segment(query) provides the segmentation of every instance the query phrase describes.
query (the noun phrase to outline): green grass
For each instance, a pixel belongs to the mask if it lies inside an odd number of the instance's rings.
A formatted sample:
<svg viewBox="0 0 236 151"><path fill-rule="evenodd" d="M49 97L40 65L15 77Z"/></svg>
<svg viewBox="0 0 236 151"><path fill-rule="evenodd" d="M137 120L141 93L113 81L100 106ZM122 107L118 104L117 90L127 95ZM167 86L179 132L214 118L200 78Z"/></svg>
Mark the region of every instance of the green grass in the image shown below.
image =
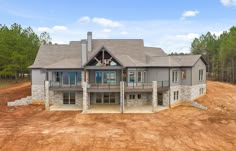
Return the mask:
<svg viewBox="0 0 236 151"><path fill-rule="evenodd" d="M8 86L20 83L29 82L30 80L26 78L27 79L19 80L17 82L14 80L0 80L0 88L8 87Z"/></svg>

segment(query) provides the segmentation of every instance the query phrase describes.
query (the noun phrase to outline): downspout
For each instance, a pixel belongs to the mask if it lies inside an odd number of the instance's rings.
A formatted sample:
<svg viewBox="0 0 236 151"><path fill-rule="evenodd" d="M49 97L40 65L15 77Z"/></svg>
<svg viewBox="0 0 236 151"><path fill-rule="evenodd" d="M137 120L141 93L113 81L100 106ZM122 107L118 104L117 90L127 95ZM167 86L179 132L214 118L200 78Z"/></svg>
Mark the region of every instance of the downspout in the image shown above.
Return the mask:
<svg viewBox="0 0 236 151"><path fill-rule="evenodd" d="M170 88L171 80L170 76L171 62L170 55L169 58L169 66L170 64L169 71L169 108L171 108L171 102L170 99L171 101L171 97L170 94L171 96Z"/></svg>

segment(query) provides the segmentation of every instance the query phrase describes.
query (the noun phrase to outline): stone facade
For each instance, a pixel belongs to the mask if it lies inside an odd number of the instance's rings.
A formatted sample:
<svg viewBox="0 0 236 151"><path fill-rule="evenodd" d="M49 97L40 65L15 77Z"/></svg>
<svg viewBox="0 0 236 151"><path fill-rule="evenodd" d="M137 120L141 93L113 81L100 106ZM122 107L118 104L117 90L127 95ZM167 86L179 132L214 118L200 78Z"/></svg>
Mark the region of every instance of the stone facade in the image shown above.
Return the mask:
<svg viewBox="0 0 236 151"><path fill-rule="evenodd" d="M63 92L59 91L49 91L49 100L50 104L55 104L53 105L58 104L63 104ZM83 93L81 92L75 92L76 105L82 106L83 97Z"/></svg>
<svg viewBox="0 0 236 151"><path fill-rule="evenodd" d="M138 106L147 105L151 105L152 103L152 93L126 93L125 105L128 107L131 106ZM130 95L135 95L135 98L134 99L130 99ZM138 98L138 94L141 94L141 98L139 100Z"/></svg>
<svg viewBox="0 0 236 151"><path fill-rule="evenodd" d="M170 95L171 104L173 104L183 101L192 101L197 98L205 94L206 92L206 84L198 84L200 85L186 86L182 85L176 86L171 86L170 89ZM174 100L174 91L179 91L179 95L178 100ZM201 94L201 87L203 91Z"/></svg>
<svg viewBox="0 0 236 151"><path fill-rule="evenodd" d="M169 106L169 91L165 91L164 93L163 91L163 106Z"/></svg>
<svg viewBox="0 0 236 151"><path fill-rule="evenodd" d="M44 85L32 85L31 87L32 101L45 101L45 89Z"/></svg>

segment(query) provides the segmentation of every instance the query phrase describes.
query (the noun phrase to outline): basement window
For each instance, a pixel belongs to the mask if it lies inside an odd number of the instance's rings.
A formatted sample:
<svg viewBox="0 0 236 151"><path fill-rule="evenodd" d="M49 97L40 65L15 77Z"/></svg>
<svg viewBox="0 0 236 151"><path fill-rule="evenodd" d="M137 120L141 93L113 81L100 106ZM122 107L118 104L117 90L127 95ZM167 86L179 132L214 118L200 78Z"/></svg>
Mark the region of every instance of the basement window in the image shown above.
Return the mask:
<svg viewBox="0 0 236 151"><path fill-rule="evenodd" d="M135 94L130 94L129 97L131 99L135 99Z"/></svg>
<svg viewBox="0 0 236 151"><path fill-rule="evenodd" d="M174 91L174 100L178 100L179 98L179 91Z"/></svg>
<svg viewBox="0 0 236 151"><path fill-rule="evenodd" d="M141 99L141 94L139 94L137 95L138 99Z"/></svg>

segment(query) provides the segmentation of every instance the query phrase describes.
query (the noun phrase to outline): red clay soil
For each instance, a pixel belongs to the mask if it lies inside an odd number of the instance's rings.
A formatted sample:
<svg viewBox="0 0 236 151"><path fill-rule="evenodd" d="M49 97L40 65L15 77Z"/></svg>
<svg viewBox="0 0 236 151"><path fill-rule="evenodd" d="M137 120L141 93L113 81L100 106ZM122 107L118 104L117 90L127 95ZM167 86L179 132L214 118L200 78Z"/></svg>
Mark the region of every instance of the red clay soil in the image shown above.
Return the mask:
<svg viewBox="0 0 236 151"><path fill-rule="evenodd" d="M215 151L219 150L226 151L233 151L236 147L236 86L228 84L216 82L208 82L207 87L207 95L196 100L209 108L205 111L192 107L187 104L152 114L82 114L76 111L46 111L42 105L33 105L18 107L14 109L2 106L1 108L8 108L4 112L0 112L0 150L9 150L13 151L28 150L54 150L58 151L77 150L102 150L100 151L109 150L143 150L147 151L152 150L170 150L179 151L200 150ZM0 102L4 98L9 98L10 102L13 97L22 96L22 93L29 94L30 90L28 86L6 91L0 93Z"/></svg>

